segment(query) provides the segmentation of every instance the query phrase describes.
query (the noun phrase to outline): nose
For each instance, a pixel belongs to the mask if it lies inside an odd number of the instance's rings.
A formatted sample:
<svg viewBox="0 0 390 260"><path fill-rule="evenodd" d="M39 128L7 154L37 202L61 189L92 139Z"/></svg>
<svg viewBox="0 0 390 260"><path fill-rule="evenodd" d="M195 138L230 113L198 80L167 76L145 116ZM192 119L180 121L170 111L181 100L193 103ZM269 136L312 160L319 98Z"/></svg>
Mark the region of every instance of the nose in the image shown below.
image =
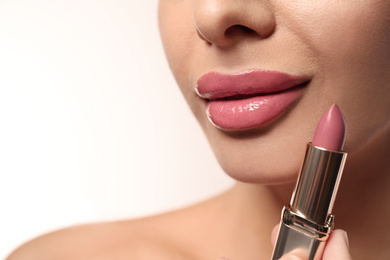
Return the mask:
<svg viewBox="0 0 390 260"><path fill-rule="evenodd" d="M227 48L233 45L245 37L255 37L263 39L272 35L276 25L275 17L273 12L267 1L261 0L254 1L252 0L200 0L196 2L194 17L195 27L200 38L210 44L223 48Z"/></svg>

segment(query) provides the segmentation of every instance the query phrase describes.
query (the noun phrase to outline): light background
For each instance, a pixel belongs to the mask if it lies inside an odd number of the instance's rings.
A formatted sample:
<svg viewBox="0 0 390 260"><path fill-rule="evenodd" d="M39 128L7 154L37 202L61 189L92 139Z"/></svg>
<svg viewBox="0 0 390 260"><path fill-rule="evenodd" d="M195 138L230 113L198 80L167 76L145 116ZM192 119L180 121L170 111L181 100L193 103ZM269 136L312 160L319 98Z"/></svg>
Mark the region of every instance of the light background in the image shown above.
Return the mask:
<svg viewBox="0 0 390 260"><path fill-rule="evenodd" d="M54 229L81 223L139 217L181 207L209 197L228 188L233 183L218 166L198 125L186 105L167 66L159 38L157 22L157 0L142 1L126 0L0 0L0 212L0 259L4 258L16 246L31 238Z"/></svg>

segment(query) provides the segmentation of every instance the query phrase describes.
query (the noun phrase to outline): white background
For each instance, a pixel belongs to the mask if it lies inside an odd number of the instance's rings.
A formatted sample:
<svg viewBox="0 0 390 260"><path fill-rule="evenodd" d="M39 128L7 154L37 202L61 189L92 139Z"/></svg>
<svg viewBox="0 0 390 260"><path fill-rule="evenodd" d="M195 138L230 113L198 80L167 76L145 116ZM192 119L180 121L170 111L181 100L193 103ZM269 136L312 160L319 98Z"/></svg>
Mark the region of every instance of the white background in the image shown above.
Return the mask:
<svg viewBox="0 0 390 260"><path fill-rule="evenodd" d="M167 66L159 38L157 22L157 1L114 0L0 0L0 260L20 243L40 234L62 227L80 223L138 217L173 209L207 198L229 187L233 183L219 168L198 125L186 105Z"/></svg>

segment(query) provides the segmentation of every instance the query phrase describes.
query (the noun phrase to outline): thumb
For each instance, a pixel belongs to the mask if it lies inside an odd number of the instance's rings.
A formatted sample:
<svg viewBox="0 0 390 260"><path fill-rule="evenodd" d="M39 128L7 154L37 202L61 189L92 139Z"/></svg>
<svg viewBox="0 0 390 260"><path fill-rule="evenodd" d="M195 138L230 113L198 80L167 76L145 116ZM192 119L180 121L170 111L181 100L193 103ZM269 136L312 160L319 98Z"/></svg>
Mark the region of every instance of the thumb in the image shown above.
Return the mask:
<svg viewBox="0 0 390 260"><path fill-rule="evenodd" d="M325 249L323 256L323 260L352 260L351 256L349 252L349 246L348 237L346 232L342 230L335 230L331 234L326 246Z"/></svg>

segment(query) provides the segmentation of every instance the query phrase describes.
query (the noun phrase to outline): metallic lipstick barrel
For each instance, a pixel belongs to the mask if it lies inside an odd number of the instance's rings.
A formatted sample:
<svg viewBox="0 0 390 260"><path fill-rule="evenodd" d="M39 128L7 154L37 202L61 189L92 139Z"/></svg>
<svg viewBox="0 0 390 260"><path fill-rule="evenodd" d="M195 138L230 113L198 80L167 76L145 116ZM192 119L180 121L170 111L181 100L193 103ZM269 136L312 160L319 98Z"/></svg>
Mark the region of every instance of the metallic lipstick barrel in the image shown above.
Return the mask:
<svg viewBox="0 0 390 260"><path fill-rule="evenodd" d="M301 215L314 222L318 223L325 224L332 210L337 191L342 174L343 168L347 154L342 152L331 151L309 144L308 143L304 161L295 190L290 203L291 207L297 214Z"/></svg>
<svg viewBox="0 0 390 260"><path fill-rule="evenodd" d="M342 173L347 154L342 152L332 151L317 147L309 143L307 147L305 158L300 173L298 181L289 206L284 208L282 212L282 218L277 241L274 249L273 260L277 260L287 253L293 253L296 251L307 256L309 260L321 260L323 251L327 239L333 227L333 221L334 217L331 213Z"/></svg>

